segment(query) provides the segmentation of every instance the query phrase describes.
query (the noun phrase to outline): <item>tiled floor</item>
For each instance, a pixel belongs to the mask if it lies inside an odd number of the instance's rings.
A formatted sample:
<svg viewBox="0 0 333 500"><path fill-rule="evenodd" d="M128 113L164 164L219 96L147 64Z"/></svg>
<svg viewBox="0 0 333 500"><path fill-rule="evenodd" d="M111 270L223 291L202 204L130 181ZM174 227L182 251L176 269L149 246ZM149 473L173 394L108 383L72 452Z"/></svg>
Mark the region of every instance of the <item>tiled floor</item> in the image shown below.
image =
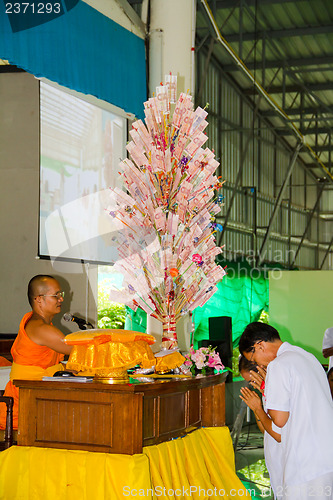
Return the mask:
<svg viewBox="0 0 333 500"><path fill-rule="evenodd" d="M245 424L243 427L239 438L238 445L235 455L236 468L237 474L247 489L251 491L252 499L255 500L273 500L274 497L271 490L269 476L265 465L263 445L263 436L255 425Z"/></svg>

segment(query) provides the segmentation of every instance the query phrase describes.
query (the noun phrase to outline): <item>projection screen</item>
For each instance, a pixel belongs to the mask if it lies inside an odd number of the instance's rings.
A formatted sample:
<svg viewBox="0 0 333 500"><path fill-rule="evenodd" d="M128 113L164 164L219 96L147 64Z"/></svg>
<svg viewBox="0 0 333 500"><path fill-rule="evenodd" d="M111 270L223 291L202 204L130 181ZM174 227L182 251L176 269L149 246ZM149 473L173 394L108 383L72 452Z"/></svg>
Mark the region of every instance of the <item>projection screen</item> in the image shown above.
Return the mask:
<svg viewBox="0 0 333 500"><path fill-rule="evenodd" d="M116 259L115 248L110 245L113 229L107 212L109 187L121 187L122 183L118 165L121 159L126 158L127 122L126 118L68 93L56 87L40 82L40 209L39 232L39 256L55 259L76 260L109 264Z"/></svg>

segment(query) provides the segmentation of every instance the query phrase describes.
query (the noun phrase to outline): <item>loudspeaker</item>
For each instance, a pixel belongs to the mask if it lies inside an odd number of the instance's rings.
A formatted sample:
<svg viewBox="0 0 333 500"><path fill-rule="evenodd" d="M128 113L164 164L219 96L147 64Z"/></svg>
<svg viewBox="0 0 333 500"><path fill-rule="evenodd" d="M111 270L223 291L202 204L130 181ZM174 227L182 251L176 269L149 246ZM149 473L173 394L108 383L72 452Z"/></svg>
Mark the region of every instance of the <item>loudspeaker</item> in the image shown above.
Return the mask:
<svg viewBox="0 0 333 500"><path fill-rule="evenodd" d="M209 324L209 339L199 341L199 347L207 347L210 345L216 348L216 352L218 352L222 361L223 365L227 367L232 368L232 354L233 350L232 345L232 318L227 316L223 316L221 317L214 317L208 318ZM232 379L232 374L229 372L227 380L229 383Z"/></svg>

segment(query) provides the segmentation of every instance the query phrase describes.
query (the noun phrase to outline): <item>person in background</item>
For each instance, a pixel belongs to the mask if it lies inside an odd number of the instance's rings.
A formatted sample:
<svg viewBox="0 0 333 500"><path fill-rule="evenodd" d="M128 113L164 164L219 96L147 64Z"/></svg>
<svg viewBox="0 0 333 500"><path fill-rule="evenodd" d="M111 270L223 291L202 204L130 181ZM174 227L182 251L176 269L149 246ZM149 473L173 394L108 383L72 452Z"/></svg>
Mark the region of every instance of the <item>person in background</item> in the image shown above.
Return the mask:
<svg viewBox="0 0 333 500"><path fill-rule="evenodd" d="M328 369L329 371L333 366L333 327L326 329L323 339L322 350L323 355L325 358L329 358L329 362Z"/></svg>
<svg viewBox="0 0 333 500"><path fill-rule="evenodd" d="M12 383L16 379L41 380L43 376L51 376L56 372L64 369L61 363L65 355L69 355L72 348L63 342L64 334L52 324L53 317L61 311L64 293L60 288L58 281L50 275L37 275L30 280L28 287L28 298L32 311L24 315L20 323L18 334L11 348L11 353L13 360L9 381L6 386L4 395L14 397L13 416L13 430L18 428L18 409L19 389ZM6 404L0 403L0 429L4 429L6 425Z"/></svg>
<svg viewBox="0 0 333 500"><path fill-rule="evenodd" d="M283 481L282 474L281 443L281 435L277 427L275 433L272 429L272 422L266 412L265 382L266 374L266 368L258 366L255 363L248 361L242 354L239 359L239 371L242 377L255 389L259 390L262 395L262 403L256 392L252 391L245 387L241 388L241 393L240 398L251 408L254 413L258 427L264 435L264 451L266 467L269 473L271 486L276 499L278 494L282 487ZM264 422L267 428L264 427Z"/></svg>
<svg viewBox="0 0 333 500"><path fill-rule="evenodd" d="M328 371L327 376L331 392L332 397L333 399L333 367Z"/></svg>
<svg viewBox="0 0 333 500"><path fill-rule="evenodd" d="M266 409L272 421L272 429L276 426L281 429L282 488L277 492L277 498L290 500L323 499L333 498L333 434L332 430L333 414L333 404L325 371L319 362L314 356L303 349L282 341L277 330L268 324L253 322L246 327L240 339L239 350L248 360L267 367L267 373L265 383Z"/></svg>

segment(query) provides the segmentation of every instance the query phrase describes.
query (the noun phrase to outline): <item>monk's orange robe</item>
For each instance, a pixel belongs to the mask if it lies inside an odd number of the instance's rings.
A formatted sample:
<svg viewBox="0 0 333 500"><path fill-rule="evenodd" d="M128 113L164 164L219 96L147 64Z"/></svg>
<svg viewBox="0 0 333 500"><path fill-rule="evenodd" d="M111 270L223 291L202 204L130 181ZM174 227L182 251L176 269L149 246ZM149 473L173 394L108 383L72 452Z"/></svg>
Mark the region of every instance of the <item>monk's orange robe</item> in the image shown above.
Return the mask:
<svg viewBox="0 0 333 500"><path fill-rule="evenodd" d="M13 362L10 375L10 379L6 386L4 395L14 397L13 416L13 429L18 429L18 408L19 390L12 382L16 379L41 380L43 376L52 376L57 370L63 370L63 365L58 363L64 358L64 355L56 352L48 347L39 345L32 341L26 333L25 328L33 313L31 312L24 315L21 321L18 334L11 348L11 354L13 358ZM0 402L0 429L4 429L6 424L6 405Z"/></svg>

